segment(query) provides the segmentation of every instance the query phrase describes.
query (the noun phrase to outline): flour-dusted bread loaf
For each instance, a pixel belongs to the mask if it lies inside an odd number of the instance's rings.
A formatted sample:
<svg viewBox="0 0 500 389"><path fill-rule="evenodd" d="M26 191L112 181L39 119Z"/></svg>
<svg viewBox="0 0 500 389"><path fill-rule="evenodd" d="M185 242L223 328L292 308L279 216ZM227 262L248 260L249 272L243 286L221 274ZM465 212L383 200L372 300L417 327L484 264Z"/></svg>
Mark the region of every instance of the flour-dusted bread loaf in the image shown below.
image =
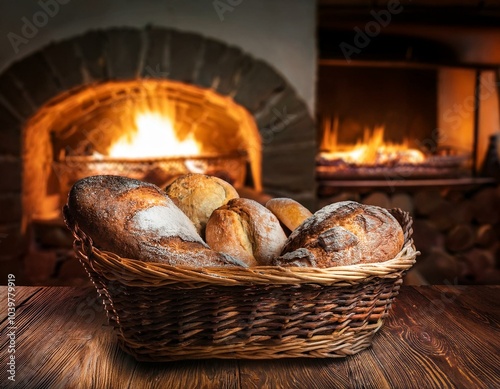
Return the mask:
<svg viewBox="0 0 500 389"><path fill-rule="evenodd" d="M214 210L226 204L229 200L240 197L234 187L225 181L216 177L200 174L191 173L181 176L174 180L166 189L166 193L174 202L191 220L200 236L204 238L205 234L205 227L208 220Z"/></svg>
<svg viewBox="0 0 500 389"><path fill-rule="evenodd" d="M266 203L266 207L277 217L279 221L285 225L292 232L308 218L312 216L312 213L306 208L295 200L288 198L273 198Z"/></svg>
<svg viewBox="0 0 500 389"><path fill-rule="evenodd" d="M75 183L68 196L68 202L65 213L92 239L95 247L105 251L110 251L124 258L166 263L172 265L183 265L196 267L211 266L245 265L240 261L210 249L198 234L192 222L161 189L155 185L124 177L103 175L84 178Z"/></svg>
<svg viewBox="0 0 500 389"><path fill-rule="evenodd" d="M242 198L231 199L227 204L213 212L206 226L206 241L213 249L238 258L246 262L249 266L260 265L269 265L274 258L278 256L286 240L286 236L278 220L274 214L256 201Z"/></svg>
<svg viewBox="0 0 500 389"><path fill-rule="evenodd" d="M344 201L329 205L316 212L313 216L304 221L288 238L285 244L280 257L273 261L274 265L287 266L307 266L324 268L362 263L370 263L386 261L395 257L402 248L404 241L403 231L399 223L386 209L375 206L364 205L351 201Z"/></svg>

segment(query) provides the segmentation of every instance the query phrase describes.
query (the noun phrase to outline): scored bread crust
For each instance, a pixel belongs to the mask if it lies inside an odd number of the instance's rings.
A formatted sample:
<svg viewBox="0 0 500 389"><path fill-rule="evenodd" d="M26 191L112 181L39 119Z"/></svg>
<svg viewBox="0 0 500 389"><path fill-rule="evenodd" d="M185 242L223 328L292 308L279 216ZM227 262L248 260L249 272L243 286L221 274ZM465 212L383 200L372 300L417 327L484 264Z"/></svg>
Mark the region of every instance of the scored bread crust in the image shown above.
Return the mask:
<svg viewBox="0 0 500 389"><path fill-rule="evenodd" d="M242 198L231 199L227 204L213 212L206 226L206 241L212 249L229 254L244 261L250 266L259 265L270 265L272 260L278 256L286 240L286 236L275 215L265 207L253 200Z"/></svg>
<svg viewBox="0 0 500 389"><path fill-rule="evenodd" d="M160 188L152 184L124 177L103 175L87 177L74 184L68 195L68 211L71 218L92 240L95 247L101 250L113 252L121 257L146 261L167 263L174 266L179 265L198 267L205 266L226 266L231 265L246 266L241 261L210 249L198 234L193 224L189 219Z"/></svg>
<svg viewBox="0 0 500 389"><path fill-rule="evenodd" d="M250 228L247 221L243 219L235 212L229 209L219 209L214 211L207 224L206 231L206 240L210 247L215 250L226 253L245 262L249 266L256 266L258 263L253 254L252 242L249 235Z"/></svg>
<svg viewBox="0 0 500 389"><path fill-rule="evenodd" d="M360 263L370 263L386 261L395 257L402 248L404 240L403 230L395 218L385 209L380 207L360 204L352 201L344 201L329 205L316 212L313 216L304 221L288 238L279 257L272 263L282 266L303 266L328 267L350 265Z"/></svg>

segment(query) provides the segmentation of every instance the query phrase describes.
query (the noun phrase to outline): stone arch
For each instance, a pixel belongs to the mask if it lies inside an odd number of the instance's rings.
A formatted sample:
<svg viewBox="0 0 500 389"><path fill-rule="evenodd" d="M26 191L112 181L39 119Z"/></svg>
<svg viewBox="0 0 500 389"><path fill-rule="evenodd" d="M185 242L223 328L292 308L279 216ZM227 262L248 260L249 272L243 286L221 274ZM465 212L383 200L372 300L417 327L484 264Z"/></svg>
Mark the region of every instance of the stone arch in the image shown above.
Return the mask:
<svg viewBox="0 0 500 389"><path fill-rule="evenodd" d="M315 196L314 161L316 150L316 133L314 121L305 103L281 74L270 65L247 54L237 47L193 33L164 28L148 27L143 29L129 28L116 28L94 31L52 44L33 54L13 64L0 75L0 164L4 177L0 184L0 207L9 210L0 217L0 233L16 236L16 231L22 231L23 211L22 207L24 142L26 123L48 102L56 98L64 98L65 93L109 81L144 79L168 79L209 89L223 96L227 96L247 110L254 118L262 139L262 178L263 190L273 195L292 197L312 208Z"/></svg>

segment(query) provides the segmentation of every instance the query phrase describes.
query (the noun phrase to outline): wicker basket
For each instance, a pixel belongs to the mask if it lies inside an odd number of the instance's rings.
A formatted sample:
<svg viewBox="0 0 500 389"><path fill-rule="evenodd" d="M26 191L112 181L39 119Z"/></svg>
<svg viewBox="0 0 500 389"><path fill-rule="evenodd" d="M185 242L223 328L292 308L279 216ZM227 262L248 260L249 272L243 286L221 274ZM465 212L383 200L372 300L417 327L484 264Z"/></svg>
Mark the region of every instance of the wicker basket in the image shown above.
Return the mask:
<svg viewBox="0 0 500 389"><path fill-rule="evenodd" d="M251 268L202 268L176 267L121 258L115 254L98 250L92 246L92 241L78 226L67 223L75 237L74 245L77 256L89 275L103 301L110 322L114 327L121 347L137 359L143 361L168 361L184 359L223 358L261 359L297 357L343 357L354 354L370 346L374 335L381 327L402 284L402 276L415 262L417 252L413 245L410 215L399 210L390 210L405 230L405 245L394 259L381 263L346 266L326 269L308 268L255 267Z"/></svg>

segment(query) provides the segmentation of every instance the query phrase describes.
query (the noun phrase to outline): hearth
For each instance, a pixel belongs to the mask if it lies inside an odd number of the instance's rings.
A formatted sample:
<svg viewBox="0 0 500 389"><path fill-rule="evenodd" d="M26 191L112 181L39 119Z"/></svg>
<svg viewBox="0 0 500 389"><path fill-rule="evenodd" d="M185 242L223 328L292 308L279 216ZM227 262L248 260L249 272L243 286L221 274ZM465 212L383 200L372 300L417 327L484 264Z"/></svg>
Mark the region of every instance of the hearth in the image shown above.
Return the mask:
<svg viewBox="0 0 500 389"><path fill-rule="evenodd" d="M414 219L415 242L422 255L406 281L416 283L500 283L500 213L500 191L493 166L498 166L498 156L488 150L496 150L496 134L499 130L498 89L500 54L498 22L498 7L485 8L480 4L459 5L452 2L436 7L417 2L399 2L379 3L370 7L349 5L345 2L323 1L320 5L318 96L317 107L319 148L316 160L319 206L342 200L352 200L389 208L398 207L410 212ZM467 23L458 16L469 15ZM436 19L427 19L435 13Z"/></svg>
<svg viewBox="0 0 500 389"><path fill-rule="evenodd" d="M316 171L319 180L341 180L350 179L354 180L379 179L398 177L411 177L412 179L443 178L467 175L463 165L471 157L450 147L436 148L432 153L415 148L411 148L407 139L401 143L395 143L384 141L384 127L375 128L372 133L365 128L362 140L353 145L344 145L338 144L338 128L332 129L327 123L322 130L322 140L316 162L317 166Z"/></svg>
<svg viewBox="0 0 500 389"><path fill-rule="evenodd" d="M140 79L136 81L111 81L60 96L49 102L27 122L25 129L27 143L24 168L25 209L30 213L34 221L60 219L60 213L70 187L79 179L90 175L103 174L117 174L147 181L162 186L178 175L190 172L218 175L239 187L243 187L248 177L257 191L262 191L261 174L262 151L259 131L252 116L243 108L230 99L203 88L174 81ZM50 139L48 144L30 145L43 139L42 134Z"/></svg>

